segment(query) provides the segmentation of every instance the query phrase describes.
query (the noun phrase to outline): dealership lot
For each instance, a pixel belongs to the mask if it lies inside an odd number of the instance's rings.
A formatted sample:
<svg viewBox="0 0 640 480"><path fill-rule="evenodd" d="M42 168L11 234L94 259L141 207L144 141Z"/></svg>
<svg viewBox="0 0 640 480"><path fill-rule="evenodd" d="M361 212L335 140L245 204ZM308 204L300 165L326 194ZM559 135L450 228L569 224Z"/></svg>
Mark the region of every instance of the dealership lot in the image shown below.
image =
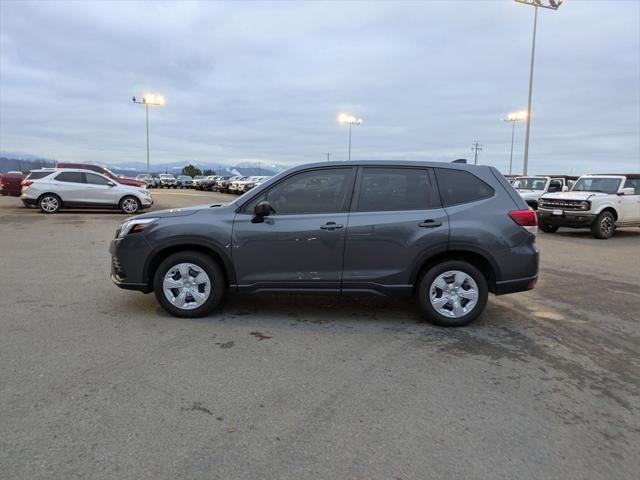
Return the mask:
<svg viewBox="0 0 640 480"><path fill-rule="evenodd" d="M229 296L218 313L198 321L173 318L159 308L153 296L119 290L110 282L107 246L124 214L109 212L68 211L47 217L35 209L21 209L19 198L0 198L0 241L2 286L0 301L0 478L319 478L577 478L635 478L640 468L640 229L620 229L610 241L595 241L587 230L538 235L542 257L539 286L532 292L490 299L487 310L477 322L463 329L443 329L422 322L418 308L407 299L351 298L292 296ZM175 190L153 192L156 209L230 200L235 196Z"/></svg>

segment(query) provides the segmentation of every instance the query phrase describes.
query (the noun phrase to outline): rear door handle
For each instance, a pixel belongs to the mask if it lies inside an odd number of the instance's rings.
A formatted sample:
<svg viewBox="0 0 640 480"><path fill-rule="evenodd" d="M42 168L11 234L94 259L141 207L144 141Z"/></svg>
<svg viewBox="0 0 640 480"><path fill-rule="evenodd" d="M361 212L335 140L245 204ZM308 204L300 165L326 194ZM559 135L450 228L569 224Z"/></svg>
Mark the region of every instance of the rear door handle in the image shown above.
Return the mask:
<svg viewBox="0 0 640 480"><path fill-rule="evenodd" d="M419 224L419 227L429 228L433 228L438 227L442 225L442 222L438 221L435 221L431 219L428 219L423 222Z"/></svg>
<svg viewBox="0 0 640 480"><path fill-rule="evenodd" d="M322 228L320 229L332 231L334 230L343 228L343 225L341 224L337 224L334 222L327 222L327 223L319 227Z"/></svg>

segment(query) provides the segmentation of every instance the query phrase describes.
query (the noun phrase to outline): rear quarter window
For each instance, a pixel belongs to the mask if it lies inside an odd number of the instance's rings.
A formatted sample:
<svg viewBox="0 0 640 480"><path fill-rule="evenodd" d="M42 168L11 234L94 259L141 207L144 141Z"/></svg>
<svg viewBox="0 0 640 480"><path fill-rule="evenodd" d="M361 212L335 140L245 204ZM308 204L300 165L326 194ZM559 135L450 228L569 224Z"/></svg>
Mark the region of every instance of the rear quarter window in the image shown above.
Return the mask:
<svg viewBox="0 0 640 480"><path fill-rule="evenodd" d="M31 180L35 180L43 178L53 173L54 172L48 171L50 172L31 172L27 177L27 179Z"/></svg>
<svg viewBox="0 0 640 480"><path fill-rule="evenodd" d="M473 202L487 198L492 197L495 192L493 188L471 173L463 170L435 168L436 176L444 207Z"/></svg>

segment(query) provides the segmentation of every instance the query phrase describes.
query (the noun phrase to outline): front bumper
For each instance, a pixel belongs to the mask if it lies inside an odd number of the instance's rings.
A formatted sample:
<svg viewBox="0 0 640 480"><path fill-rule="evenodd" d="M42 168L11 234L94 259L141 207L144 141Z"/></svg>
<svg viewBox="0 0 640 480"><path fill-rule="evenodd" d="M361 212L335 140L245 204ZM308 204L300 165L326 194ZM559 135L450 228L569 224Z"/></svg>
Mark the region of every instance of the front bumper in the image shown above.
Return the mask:
<svg viewBox="0 0 640 480"><path fill-rule="evenodd" d="M565 209L561 215L554 215L552 210L538 208L537 212L539 223L542 223L550 225L574 228L580 228L589 227L595 220L597 216L588 212L574 211L566 211Z"/></svg>
<svg viewBox="0 0 640 480"><path fill-rule="evenodd" d="M123 238L114 238L111 242L109 248L109 252L111 256L111 268L110 277L114 284L121 288L131 290L135 290L147 293L152 292L152 286L149 279L144 278L145 264L151 253L151 249L145 239L137 234L128 235Z"/></svg>

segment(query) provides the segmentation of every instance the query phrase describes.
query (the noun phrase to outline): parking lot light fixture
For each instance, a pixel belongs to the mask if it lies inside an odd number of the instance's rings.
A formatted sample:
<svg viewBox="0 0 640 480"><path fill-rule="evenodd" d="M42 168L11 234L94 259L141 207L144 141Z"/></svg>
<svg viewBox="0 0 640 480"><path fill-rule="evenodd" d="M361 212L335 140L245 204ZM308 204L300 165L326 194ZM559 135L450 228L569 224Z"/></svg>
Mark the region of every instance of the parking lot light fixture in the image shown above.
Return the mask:
<svg viewBox="0 0 640 480"><path fill-rule="evenodd" d="M515 112L509 113L506 118L502 118L503 122L512 123L512 129L511 148L509 168L509 174L512 174L513 153L514 143L515 125L517 122L525 120L527 117L527 112L523 110Z"/></svg>
<svg viewBox="0 0 640 480"><path fill-rule="evenodd" d="M143 95L142 100L138 100L134 95L132 98L133 103L141 104L145 106L146 114L146 131L147 153L147 174L150 175L149 144L149 127L148 118L149 120L148 111L149 105L156 106L162 106L165 104L165 100L164 96L151 93L147 93Z"/></svg>
<svg viewBox="0 0 640 480"><path fill-rule="evenodd" d="M523 174L528 175L528 159L530 130L531 114L532 98L532 89L534 65L536 38L536 33L538 8L542 8L552 10L557 10L564 2L564 0L547 0L547 2L543 2L542 0L514 0L515 2L535 7L534 15L533 34L529 78L528 101L526 124L525 143L523 169Z"/></svg>
<svg viewBox="0 0 640 480"><path fill-rule="evenodd" d="M359 125L362 123L362 119L346 113L341 113L338 117L339 122L345 124L349 125L349 138L348 157L349 161L351 158L352 131L353 125Z"/></svg>

